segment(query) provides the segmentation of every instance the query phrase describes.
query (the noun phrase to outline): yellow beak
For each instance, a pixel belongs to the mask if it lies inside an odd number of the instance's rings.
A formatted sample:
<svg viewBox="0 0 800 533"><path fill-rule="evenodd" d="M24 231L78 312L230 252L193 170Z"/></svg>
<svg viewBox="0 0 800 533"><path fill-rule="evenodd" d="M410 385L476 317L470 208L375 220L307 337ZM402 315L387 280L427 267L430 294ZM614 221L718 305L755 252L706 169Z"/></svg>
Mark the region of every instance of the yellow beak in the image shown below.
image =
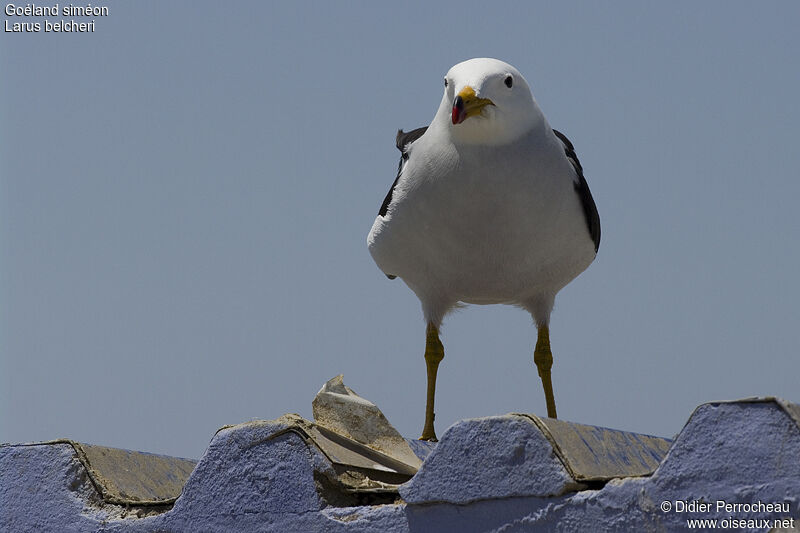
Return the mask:
<svg viewBox="0 0 800 533"><path fill-rule="evenodd" d="M469 86L465 86L458 94L454 100L452 111L452 124L459 124L468 118L473 116L480 115L483 108L489 105L494 105L490 99L486 98L478 98L473 88Z"/></svg>

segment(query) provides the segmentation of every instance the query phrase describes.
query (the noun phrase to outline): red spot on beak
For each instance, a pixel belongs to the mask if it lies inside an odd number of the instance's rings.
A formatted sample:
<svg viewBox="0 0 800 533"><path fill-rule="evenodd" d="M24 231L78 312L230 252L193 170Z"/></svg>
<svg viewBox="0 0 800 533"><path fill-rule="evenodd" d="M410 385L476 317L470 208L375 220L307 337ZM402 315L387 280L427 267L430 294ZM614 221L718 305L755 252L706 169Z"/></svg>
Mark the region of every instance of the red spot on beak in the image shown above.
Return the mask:
<svg viewBox="0 0 800 533"><path fill-rule="evenodd" d="M462 96L457 96L454 101L452 111L452 124L454 125L459 124L464 121L466 117L466 113Z"/></svg>

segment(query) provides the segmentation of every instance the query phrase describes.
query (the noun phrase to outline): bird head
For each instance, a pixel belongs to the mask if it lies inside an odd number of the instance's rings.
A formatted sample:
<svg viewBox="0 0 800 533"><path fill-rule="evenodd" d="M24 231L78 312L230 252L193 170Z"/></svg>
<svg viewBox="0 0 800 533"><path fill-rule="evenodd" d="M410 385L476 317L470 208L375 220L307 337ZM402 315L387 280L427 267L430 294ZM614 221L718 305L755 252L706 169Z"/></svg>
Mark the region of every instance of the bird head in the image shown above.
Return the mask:
<svg viewBox="0 0 800 533"><path fill-rule="evenodd" d="M447 122L454 140L465 143L503 144L515 141L543 119L527 82L515 67L499 60L487 58L476 58L457 64L449 70L445 77L445 91L437 117L441 123Z"/></svg>

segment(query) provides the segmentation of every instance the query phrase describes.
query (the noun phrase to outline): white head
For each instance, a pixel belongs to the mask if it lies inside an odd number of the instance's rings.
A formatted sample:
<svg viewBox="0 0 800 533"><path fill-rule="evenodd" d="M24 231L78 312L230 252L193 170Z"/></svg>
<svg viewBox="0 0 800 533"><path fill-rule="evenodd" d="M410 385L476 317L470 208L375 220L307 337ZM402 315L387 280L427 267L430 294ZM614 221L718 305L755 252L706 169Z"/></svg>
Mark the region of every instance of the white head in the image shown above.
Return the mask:
<svg viewBox="0 0 800 533"><path fill-rule="evenodd" d="M544 118L533 97L528 84L516 68L504 62L489 58L475 58L460 63L452 67L445 76L445 87L443 99L434 121L437 127L447 129L455 142L467 144L506 144L512 142L544 122Z"/></svg>

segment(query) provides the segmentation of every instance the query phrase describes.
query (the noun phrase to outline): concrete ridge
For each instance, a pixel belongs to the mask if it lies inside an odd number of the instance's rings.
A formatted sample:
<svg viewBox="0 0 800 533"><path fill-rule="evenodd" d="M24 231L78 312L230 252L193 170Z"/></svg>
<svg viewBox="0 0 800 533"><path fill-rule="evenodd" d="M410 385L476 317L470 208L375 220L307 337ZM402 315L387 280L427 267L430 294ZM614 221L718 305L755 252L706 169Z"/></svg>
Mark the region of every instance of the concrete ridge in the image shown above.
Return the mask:
<svg viewBox="0 0 800 533"><path fill-rule="evenodd" d="M696 408L651 474L635 475L647 462L650 451L659 451L667 439L647 440L629 433L524 415L507 415L460 421L449 428L415 475L389 482L370 477L388 474L374 463L365 470L350 463L379 457L339 439L329 440L355 456L344 459L320 446L314 435L314 424L295 415L220 428L190 474L174 504L126 509L105 498L89 472L97 464L85 450L88 445L65 440L0 447L0 531L111 531L121 533L153 531L407 532L434 531L686 531L688 519L717 520L721 527L745 523L753 531L788 530L800 523L800 406L777 398L766 397L704 403ZM581 469L595 466L587 457L621 471L617 476L587 476Z"/></svg>
<svg viewBox="0 0 800 533"><path fill-rule="evenodd" d="M134 506L161 506L173 504L180 494L183 486L197 463L196 460L174 457L163 455L81 443L70 439L61 438L37 443L25 443L16 445L2 444L0 448L10 446L42 446L65 444L72 447L78 459L86 470L86 476L104 502L112 504Z"/></svg>

